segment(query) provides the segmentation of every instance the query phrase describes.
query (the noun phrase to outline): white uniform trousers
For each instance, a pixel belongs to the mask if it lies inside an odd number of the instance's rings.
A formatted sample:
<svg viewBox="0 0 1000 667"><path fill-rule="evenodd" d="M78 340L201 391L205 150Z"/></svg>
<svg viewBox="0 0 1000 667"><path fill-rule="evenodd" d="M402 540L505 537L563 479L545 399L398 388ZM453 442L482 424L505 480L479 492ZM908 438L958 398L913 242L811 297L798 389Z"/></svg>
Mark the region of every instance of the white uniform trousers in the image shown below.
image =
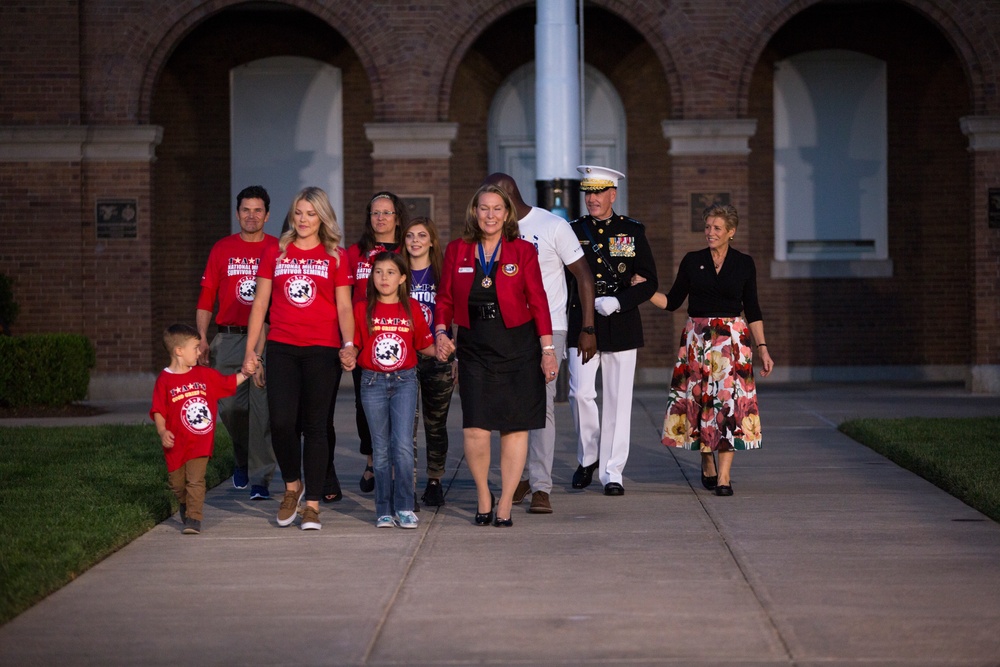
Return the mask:
<svg viewBox="0 0 1000 667"><path fill-rule="evenodd" d="M576 348L570 348L568 355L569 378L569 399L578 435L578 461L583 467L599 461L598 470L602 486L612 482L621 484L623 471L629 455L633 388L637 356L637 349L614 352L598 352L587 364L583 364ZM596 377L599 368L602 373L602 422L597 405Z"/></svg>

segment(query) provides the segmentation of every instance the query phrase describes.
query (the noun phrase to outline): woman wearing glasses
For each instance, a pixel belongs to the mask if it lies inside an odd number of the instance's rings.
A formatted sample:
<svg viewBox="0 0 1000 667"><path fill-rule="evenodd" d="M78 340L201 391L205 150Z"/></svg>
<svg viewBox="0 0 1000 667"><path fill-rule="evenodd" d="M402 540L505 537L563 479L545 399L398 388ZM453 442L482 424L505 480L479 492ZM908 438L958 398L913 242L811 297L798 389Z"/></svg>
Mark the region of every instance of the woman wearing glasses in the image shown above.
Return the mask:
<svg viewBox="0 0 1000 667"><path fill-rule="evenodd" d="M381 252L400 252L402 245L402 229L409 220L404 202L391 192L381 191L373 195L366 208L366 215L362 235L358 242L348 248L347 253L349 274L353 287L353 303L366 302L366 287L372 268L373 258ZM360 452L367 457L366 467L358 485L363 493L371 493L374 489L375 483L372 462L372 438L360 397L361 368L357 365L352 372L356 406L356 423L360 441ZM324 498L324 502L334 502L341 499L342 495L333 462L335 432L330 429L330 461Z"/></svg>

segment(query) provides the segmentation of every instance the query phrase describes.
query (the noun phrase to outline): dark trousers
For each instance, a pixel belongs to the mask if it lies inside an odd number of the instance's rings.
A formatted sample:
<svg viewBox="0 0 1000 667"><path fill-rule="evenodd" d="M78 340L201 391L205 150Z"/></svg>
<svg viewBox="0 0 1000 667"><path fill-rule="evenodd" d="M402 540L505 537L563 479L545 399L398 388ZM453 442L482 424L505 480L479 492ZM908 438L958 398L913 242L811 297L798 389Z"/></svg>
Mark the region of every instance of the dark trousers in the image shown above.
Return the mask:
<svg viewBox="0 0 1000 667"><path fill-rule="evenodd" d="M372 446L372 437L361 399L361 386L362 370L360 365L356 365L352 372L354 388L356 411L356 421L357 429L360 440L360 445L359 450L362 455L368 456L372 456L373 451Z"/></svg>
<svg viewBox="0 0 1000 667"><path fill-rule="evenodd" d="M336 389L340 366L338 349L324 346L296 346L270 341L267 343L268 363L268 397L273 449L285 483L293 483L304 476L306 500L319 501L322 497L323 484L329 459L328 426L332 395Z"/></svg>
<svg viewBox="0 0 1000 667"><path fill-rule="evenodd" d="M444 473L449 444L447 429L447 421L454 385L451 362L440 363L435 357L418 355L417 374L419 383L426 442L427 474L429 479L441 479Z"/></svg>

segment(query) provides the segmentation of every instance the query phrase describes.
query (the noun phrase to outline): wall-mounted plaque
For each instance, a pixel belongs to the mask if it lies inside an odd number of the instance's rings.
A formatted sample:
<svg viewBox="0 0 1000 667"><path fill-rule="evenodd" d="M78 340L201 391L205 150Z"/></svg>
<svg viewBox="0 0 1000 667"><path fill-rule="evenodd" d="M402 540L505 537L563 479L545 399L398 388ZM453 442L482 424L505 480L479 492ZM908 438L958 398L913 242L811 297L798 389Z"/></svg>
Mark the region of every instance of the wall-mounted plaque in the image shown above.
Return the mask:
<svg viewBox="0 0 1000 667"><path fill-rule="evenodd" d="M127 238L137 238L137 199L123 199L121 200L98 200L96 204L96 235L98 239Z"/></svg>
<svg viewBox="0 0 1000 667"><path fill-rule="evenodd" d="M691 232L703 232L705 227L705 222L702 216L705 209L715 204L724 205L731 204L730 193L726 192L710 192L708 193L691 193L690 197L691 207Z"/></svg>
<svg viewBox="0 0 1000 667"><path fill-rule="evenodd" d="M409 195L403 194L398 196L405 202L409 219L413 219L417 217L426 217L433 220L433 195Z"/></svg>

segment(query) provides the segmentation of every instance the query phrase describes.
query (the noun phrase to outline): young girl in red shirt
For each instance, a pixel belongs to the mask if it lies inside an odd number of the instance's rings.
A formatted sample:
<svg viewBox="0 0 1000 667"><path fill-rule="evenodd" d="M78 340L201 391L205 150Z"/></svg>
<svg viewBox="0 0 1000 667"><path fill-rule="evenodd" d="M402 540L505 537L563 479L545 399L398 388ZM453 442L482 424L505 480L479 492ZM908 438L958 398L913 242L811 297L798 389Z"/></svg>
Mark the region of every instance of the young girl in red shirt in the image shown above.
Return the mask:
<svg viewBox="0 0 1000 667"><path fill-rule="evenodd" d="M374 257L371 274L367 282L367 299L354 305L356 363L362 369L360 393L372 438L377 527L417 528L418 520L414 512L414 492L412 480L414 465L412 438L418 390L416 366L418 353L434 356L435 347L432 335L418 303L409 297L406 264L396 252L382 252Z"/></svg>

